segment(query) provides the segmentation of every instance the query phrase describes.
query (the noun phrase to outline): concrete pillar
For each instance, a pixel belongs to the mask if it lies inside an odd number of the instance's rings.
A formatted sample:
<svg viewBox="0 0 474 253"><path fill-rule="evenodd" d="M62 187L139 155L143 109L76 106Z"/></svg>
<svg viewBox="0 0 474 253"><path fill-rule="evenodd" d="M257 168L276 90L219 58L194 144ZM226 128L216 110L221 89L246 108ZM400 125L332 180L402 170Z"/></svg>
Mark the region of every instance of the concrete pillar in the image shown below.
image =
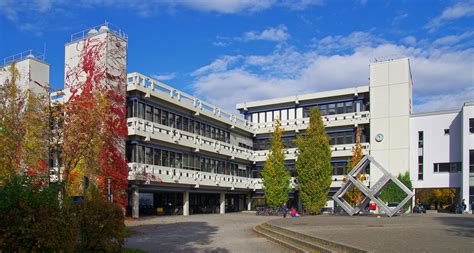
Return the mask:
<svg viewBox="0 0 474 253"><path fill-rule="evenodd" d="M137 188L132 188L132 217L136 219L140 218L139 217L139 189Z"/></svg>
<svg viewBox="0 0 474 253"><path fill-rule="evenodd" d="M225 193L220 193L220 214L225 214Z"/></svg>
<svg viewBox="0 0 474 253"><path fill-rule="evenodd" d="M183 216L189 216L189 191L185 191L183 194Z"/></svg>
<svg viewBox="0 0 474 253"><path fill-rule="evenodd" d="M251 211L252 205L252 201L251 196L249 193L246 197L248 198L246 198L247 200L247 211Z"/></svg>
<svg viewBox="0 0 474 253"><path fill-rule="evenodd" d="M414 206L415 208L416 200L416 189L411 190L413 191L413 195L412 199L411 210L409 210L410 213L414 212L413 211Z"/></svg>

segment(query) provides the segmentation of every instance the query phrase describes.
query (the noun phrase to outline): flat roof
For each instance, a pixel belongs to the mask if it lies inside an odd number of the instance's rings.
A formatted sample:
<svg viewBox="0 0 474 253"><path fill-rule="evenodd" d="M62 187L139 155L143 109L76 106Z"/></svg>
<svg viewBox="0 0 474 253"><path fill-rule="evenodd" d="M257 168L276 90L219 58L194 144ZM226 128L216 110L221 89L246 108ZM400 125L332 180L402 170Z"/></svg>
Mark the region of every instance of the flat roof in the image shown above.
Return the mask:
<svg viewBox="0 0 474 253"><path fill-rule="evenodd" d="M333 97L347 95L357 93L364 93L369 92L369 85L365 86L361 86L349 88L339 89L306 94L290 96L270 99L254 101L239 103L236 105L236 109L238 110L257 107L272 105L279 104L290 103L298 101L314 100L315 99Z"/></svg>

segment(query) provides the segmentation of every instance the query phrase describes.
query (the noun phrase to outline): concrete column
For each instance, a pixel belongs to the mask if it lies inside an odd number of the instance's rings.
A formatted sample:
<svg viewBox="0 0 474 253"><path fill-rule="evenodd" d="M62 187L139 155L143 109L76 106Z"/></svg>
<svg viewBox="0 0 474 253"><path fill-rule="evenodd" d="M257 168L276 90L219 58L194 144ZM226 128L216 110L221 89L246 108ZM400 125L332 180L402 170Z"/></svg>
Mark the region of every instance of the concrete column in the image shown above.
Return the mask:
<svg viewBox="0 0 474 253"><path fill-rule="evenodd" d="M137 188L132 188L132 217L136 219L140 218L139 217L139 189Z"/></svg>
<svg viewBox="0 0 474 253"><path fill-rule="evenodd" d="M252 206L252 202L251 195L249 194L245 197L247 197L247 211L251 211Z"/></svg>
<svg viewBox="0 0 474 253"><path fill-rule="evenodd" d="M220 214L225 214L225 193L220 193Z"/></svg>
<svg viewBox="0 0 474 253"><path fill-rule="evenodd" d="M183 216L189 216L189 191L185 191L183 194Z"/></svg>

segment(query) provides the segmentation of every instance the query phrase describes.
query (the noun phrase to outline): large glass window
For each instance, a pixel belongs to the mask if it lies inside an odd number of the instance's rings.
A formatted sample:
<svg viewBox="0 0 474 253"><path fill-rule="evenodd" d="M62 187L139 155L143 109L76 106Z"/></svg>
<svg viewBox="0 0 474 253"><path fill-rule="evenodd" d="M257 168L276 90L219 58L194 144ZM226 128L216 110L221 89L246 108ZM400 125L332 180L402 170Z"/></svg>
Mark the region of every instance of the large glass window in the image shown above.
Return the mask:
<svg viewBox="0 0 474 253"><path fill-rule="evenodd" d="M137 159L138 157L137 162L140 163L145 163L145 147L143 146L137 146Z"/></svg>
<svg viewBox="0 0 474 253"><path fill-rule="evenodd" d="M149 147L145 147L145 164L153 164L153 149Z"/></svg>
<svg viewBox="0 0 474 253"><path fill-rule="evenodd" d="M474 133L474 118L470 118L469 121L469 131L470 133Z"/></svg>
<svg viewBox="0 0 474 253"><path fill-rule="evenodd" d="M456 173L454 172L459 172L462 170L461 163L459 162L453 162L449 163L449 162L447 163L434 163L434 172L436 173L449 172Z"/></svg>
<svg viewBox="0 0 474 253"><path fill-rule="evenodd" d="M161 162L162 160L162 166L167 167L169 167L169 152L165 150L163 150L161 151L162 157Z"/></svg>
<svg viewBox="0 0 474 253"><path fill-rule="evenodd" d="M145 104L140 102L138 104L138 117L142 119L146 118L144 117L145 113Z"/></svg>
<svg viewBox="0 0 474 253"><path fill-rule="evenodd" d="M159 149L154 149L154 165L156 165L160 166L161 164L161 150Z"/></svg>
<svg viewBox="0 0 474 253"><path fill-rule="evenodd" d="M169 151L169 155L170 167L174 167L172 168L176 167L176 157L175 152Z"/></svg>
<svg viewBox="0 0 474 253"><path fill-rule="evenodd" d="M474 150L469 150L469 167L470 173L474 173Z"/></svg>
<svg viewBox="0 0 474 253"><path fill-rule="evenodd" d="M160 123L161 116L160 112L161 110L157 108L154 108L154 120L152 120L156 123Z"/></svg>
<svg viewBox="0 0 474 253"><path fill-rule="evenodd" d="M182 121L182 117L178 115L176 115L176 128L179 129L183 129Z"/></svg>
<svg viewBox="0 0 474 253"><path fill-rule="evenodd" d="M172 128L175 128L176 127L175 122L175 114L171 113L168 113L169 117L168 115L169 122L169 126Z"/></svg>
<svg viewBox="0 0 474 253"><path fill-rule="evenodd" d="M152 106L148 105L146 105L145 118L145 120L152 121L153 121L153 110Z"/></svg>
<svg viewBox="0 0 474 253"><path fill-rule="evenodd" d="M133 105L133 101L128 101L127 104L127 118L129 118L134 117L133 112L134 110Z"/></svg>
<svg viewBox="0 0 474 253"><path fill-rule="evenodd" d="M424 167L423 158L423 151L424 135L423 131L419 131L418 134L418 180L423 180Z"/></svg>
<svg viewBox="0 0 474 253"><path fill-rule="evenodd" d="M161 113L161 124L167 126L168 126L168 112L163 110Z"/></svg>

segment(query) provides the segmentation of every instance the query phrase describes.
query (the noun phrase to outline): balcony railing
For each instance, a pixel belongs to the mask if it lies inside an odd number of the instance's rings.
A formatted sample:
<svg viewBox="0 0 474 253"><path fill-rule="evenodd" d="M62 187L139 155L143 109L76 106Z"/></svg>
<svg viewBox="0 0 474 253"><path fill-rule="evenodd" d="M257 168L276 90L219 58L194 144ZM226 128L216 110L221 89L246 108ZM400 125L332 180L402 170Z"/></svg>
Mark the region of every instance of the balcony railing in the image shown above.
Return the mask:
<svg viewBox="0 0 474 253"><path fill-rule="evenodd" d="M363 111L361 112L357 112L341 114L330 115L322 116L325 127L335 127L340 126L351 125L364 124L369 123L370 111ZM300 118L302 119L281 120L281 127L286 131L298 131L307 129L309 125L309 118ZM253 123L254 130L254 134L265 133L272 132L275 126L273 122L267 122L263 123Z"/></svg>
<svg viewBox="0 0 474 253"><path fill-rule="evenodd" d="M198 171L179 168L175 168L152 165L137 163L129 163L129 175L128 179L131 180L144 181L145 184L158 183L170 183L191 185L198 189L201 186L214 186L230 188L231 190L238 189L248 189L253 190L262 189L262 180L252 178L229 175Z"/></svg>
<svg viewBox="0 0 474 253"><path fill-rule="evenodd" d="M221 121L233 127L238 127L249 132L253 132L251 123L235 114L226 111L218 107L201 100L193 96L141 74L136 72L127 75L127 89L130 90L138 89L145 93L147 97L152 95L155 97L160 98L195 112L196 115L202 114Z"/></svg>
<svg viewBox="0 0 474 253"><path fill-rule="evenodd" d="M353 149L355 144L344 144L342 145L332 145L331 148L332 153L332 157L337 157L352 156ZM258 150L260 151L255 151L254 155L256 163L257 162L263 162L266 160L269 153L269 150ZM284 149L285 159L290 160L295 159L297 155L297 149L295 148ZM370 147L370 143L361 143L363 154L368 154L368 151Z"/></svg>
<svg viewBox="0 0 474 253"><path fill-rule="evenodd" d="M164 141L190 147L195 149L195 151L204 150L209 152L218 153L228 156L232 159L237 158L253 161L253 152L254 151L237 146L185 131L180 130L156 123L138 118L128 118L127 123L129 130L129 135L137 134L138 135L144 136L146 141L153 139Z"/></svg>

